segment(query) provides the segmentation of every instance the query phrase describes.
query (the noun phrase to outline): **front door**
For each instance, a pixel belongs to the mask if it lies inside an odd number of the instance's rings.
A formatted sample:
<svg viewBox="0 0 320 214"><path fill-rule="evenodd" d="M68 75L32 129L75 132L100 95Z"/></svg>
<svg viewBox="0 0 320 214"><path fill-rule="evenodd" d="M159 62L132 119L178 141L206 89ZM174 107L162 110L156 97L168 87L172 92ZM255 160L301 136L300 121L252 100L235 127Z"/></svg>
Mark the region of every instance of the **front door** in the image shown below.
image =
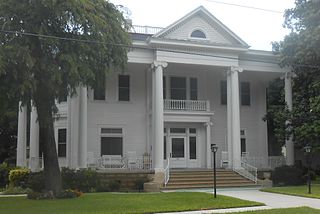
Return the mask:
<svg viewBox="0 0 320 214"><path fill-rule="evenodd" d="M170 164L171 168L185 168L186 166L186 137L174 136L170 138L170 144L171 162Z"/></svg>

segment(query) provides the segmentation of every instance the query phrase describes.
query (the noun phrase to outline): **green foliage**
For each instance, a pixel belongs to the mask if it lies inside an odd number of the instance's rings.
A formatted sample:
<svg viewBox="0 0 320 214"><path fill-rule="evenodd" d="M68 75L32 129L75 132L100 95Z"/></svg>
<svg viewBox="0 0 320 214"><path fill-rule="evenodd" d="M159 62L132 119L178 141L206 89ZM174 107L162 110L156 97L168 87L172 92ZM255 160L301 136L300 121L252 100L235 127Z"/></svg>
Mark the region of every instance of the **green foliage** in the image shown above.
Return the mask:
<svg viewBox="0 0 320 214"><path fill-rule="evenodd" d="M13 167L8 166L8 164L7 163L3 163L1 164L0 165L0 187L6 187L9 183L9 173L12 168Z"/></svg>
<svg viewBox="0 0 320 214"><path fill-rule="evenodd" d="M105 81L101 77L114 70L121 70L126 66L128 48L130 44L130 39L127 31L130 27L122 15L110 1L100 0L91 1L87 0L70 0L66 1L46 0L32 0L28 1L12 0L1 0L0 5L0 24L1 28L0 35L0 94L5 93L5 97L0 97L1 104L6 101L6 97L12 97L15 101L20 100L24 103L32 100L37 110L40 134L41 148L44 148L45 172L47 189L56 192L61 191L61 179L53 133L54 114L57 110L55 101L66 95L74 95L80 85L94 87L98 81Z"/></svg>
<svg viewBox="0 0 320 214"><path fill-rule="evenodd" d="M142 178L139 178L135 180L135 189L139 191L139 192L144 190L144 183L150 182L148 181L150 180L146 177Z"/></svg>
<svg viewBox="0 0 320 214"><path fill-rule="evenodd" d="M17 168L19 169L14 169L10 170L9 175L9 182L10 186L15 187L20 187L25 188L27 183L30 172L30 170L26 168Z"/></svg>
<svg viewBox="0 0 320 214"><path fill-rule="evenodd" d="M319 1L295 0L295 8L286 10L284 26L292 31L282 42L274 43L273 47L275 52L279 53L280 61L280 65L284 67L286 66L291 68L295 75L293 82L293 107L292 112L288 113L284 111L278 113L284 115L289 122L286 131L286 135L292 134L295 142L298 147L302 147L308 144L312 146L314 150L319 150L320 146L320 90L320 30L319 26L320 14L320 6Z"/></svg>
<svg viewBox="0 0 320 214"><path fill-rule="evenodd" d="M19 186L7 186L9 187L5 189L2 193L2 194L7 195L12 195L23 194L27 194L30 190L31 189L21 187Z"/></svg>
<svg viewBox="0 0 320 214"><path fill-rule="evenodd" d="M28 181L26 185L29 188L36 192L43 192L45 189L45 176L43 171L39 171L41 172L34 172L30 173L29 178L28 176Z"/></svg>
<svg viewBox="0 0 320 214"><path fill-rule="evenodd" d="M274 169L274 170L272 173L271 180L272 180L274 185L279 186L302 185L301 184L305 183L305 178L303 174L303 170L294 166L282 166Z"/></svg>
<svg viewBox="0 0 320 214"><path fill-rule="evenodd" d="M62 177L63 187L65 189L77 189L83 192L91 192L96 190L100 183L100 181L98 177L98 173L96 171L89 169L85 169L75 170L67 168L63 168L61 172Z"/></svg>

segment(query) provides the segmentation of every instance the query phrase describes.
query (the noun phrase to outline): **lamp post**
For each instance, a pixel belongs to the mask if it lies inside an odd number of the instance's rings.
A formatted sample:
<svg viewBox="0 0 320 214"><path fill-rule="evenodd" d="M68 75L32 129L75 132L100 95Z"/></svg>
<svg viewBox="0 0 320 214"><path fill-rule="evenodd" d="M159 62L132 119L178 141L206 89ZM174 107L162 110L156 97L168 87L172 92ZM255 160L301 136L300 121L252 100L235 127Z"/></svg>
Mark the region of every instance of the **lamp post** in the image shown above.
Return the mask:
<svg viewBox="0 0 320 214"><path fill-rule="evenodd" d="M214 198L216 198L216 153L218 149L218 146L215 144L211 144L211 150L213 154L213 165L214 181Z"/></svg>
<svg viewBox="0 0 320 214"><path fill-rule="evenodd" d="M311 160L310 156L312 147L309 145L308 145L304 147L304 149L307 155L307 159L308 171L308 194L311 194L311 179L310 172L311 164Z"/></svg>

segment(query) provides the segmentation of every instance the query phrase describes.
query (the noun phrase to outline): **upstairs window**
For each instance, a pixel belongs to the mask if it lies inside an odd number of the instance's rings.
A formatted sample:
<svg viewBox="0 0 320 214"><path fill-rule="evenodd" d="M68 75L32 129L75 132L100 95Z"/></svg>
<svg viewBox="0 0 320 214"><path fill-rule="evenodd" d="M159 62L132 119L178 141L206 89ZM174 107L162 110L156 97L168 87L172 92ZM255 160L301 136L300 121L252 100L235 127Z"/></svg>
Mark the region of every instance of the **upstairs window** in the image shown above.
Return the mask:
<svg viewBox="0 0 320 214"><path fill-rule="evenodd" d="M178 100L186 100L187 96L187 89L186 78L184 77L171 77L170 79L171 95L171 99Z"/></svg>
<svg viewBox="0 0 320 214"><path fill-rule="evenodd" d="M119 89L119 101L130 101L130 76L128 75L119 75L118 83Z"/></svg>
<svg viewBox="0 0 320 214"><path fill-rule="evenodd" d="M248 82L241 82L240 90L241 100L241 105L246 106L250 106L251 101L250 96L250 83Z"/></svg>
<svg viewBox="0 0 320 214"><path fill-rule="evenodd" d="M198 87L197 78L190 78L190 99L193 100L197 100L198 98Z"/></svg>
<svg viewBox="0 0 320 214"><path fill-rule="evenodd" d="M106 88L105 90L105 76L102 77L97 79L96 84L93 89L94 93L94 100L105 100L106 93L105 92Z"/></svg>
<svg viewBox="0 0 320 214"><path fill-rule="evenodd" d="M221 105L226 105L227 103L227 81L223 80L220 83L220 99Z"/></svg>
<svg viewBox="0 0 320 214"><path fill-rule="evenodd" d="M58 129L58 157L66 157L66 149L67 133L67 129L63 128L62 129Z"/></svg>
<svg viewBox="0 0 320 214"><path fill-rule="evenodd" d="M101 128L101 156L104 155L123 155L123 132L122 128Z"/></svg>
<svg viewBox="0 0 320 214"><path fill-rule="evenodd" d="M206 36L204 32L200 30L195 30L191 33L191 37L193 38L197 38L206 39Z"/></svg>

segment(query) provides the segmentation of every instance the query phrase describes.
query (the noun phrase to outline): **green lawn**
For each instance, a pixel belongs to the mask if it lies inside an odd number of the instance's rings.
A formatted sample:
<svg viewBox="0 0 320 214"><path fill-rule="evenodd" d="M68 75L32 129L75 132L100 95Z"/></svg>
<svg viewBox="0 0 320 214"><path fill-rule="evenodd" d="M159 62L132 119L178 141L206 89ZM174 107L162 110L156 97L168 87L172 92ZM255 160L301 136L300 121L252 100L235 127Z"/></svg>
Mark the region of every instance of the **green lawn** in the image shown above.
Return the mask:
<svg viewBox="0 0 320 214"><path fill-rule="evenodd" d="M314 209L307 207L298 207L300 208L295 208L279 209L263 210L259 211L255 211L241 212L237 214L246 214L246 213L250 214L254 213L255 214L319 214L320 212L320 210Z"/></svg>
<svg viewBox="0 0 320 214"><path fill-rule="evenodd" d="M262 205L261 203L246 201L234 198L218 195L216 199L214 199L212 194L204 193L180 192L173 193L96 193L86 194L77 199L45 200L30 200L22 197L6 198L0 198L0 213L3 214L21 213L25 214L44 213L48 214L59 213L69 214L73 213L80 214L84 213L88 214L117 213L148 213L159 212L182 211L192 210L211 209L237 207Z"/></svg>
<svg viewBox="0 0 320 214"><path fill-rule="evenodd" d="M311 190L312 194L308 194L308 189L307 185L299 186L280 187L275 187L263 189L261 191L276 193L299 196L305 197L316 198L320 198L320 184L313 184Z"/></svg>

